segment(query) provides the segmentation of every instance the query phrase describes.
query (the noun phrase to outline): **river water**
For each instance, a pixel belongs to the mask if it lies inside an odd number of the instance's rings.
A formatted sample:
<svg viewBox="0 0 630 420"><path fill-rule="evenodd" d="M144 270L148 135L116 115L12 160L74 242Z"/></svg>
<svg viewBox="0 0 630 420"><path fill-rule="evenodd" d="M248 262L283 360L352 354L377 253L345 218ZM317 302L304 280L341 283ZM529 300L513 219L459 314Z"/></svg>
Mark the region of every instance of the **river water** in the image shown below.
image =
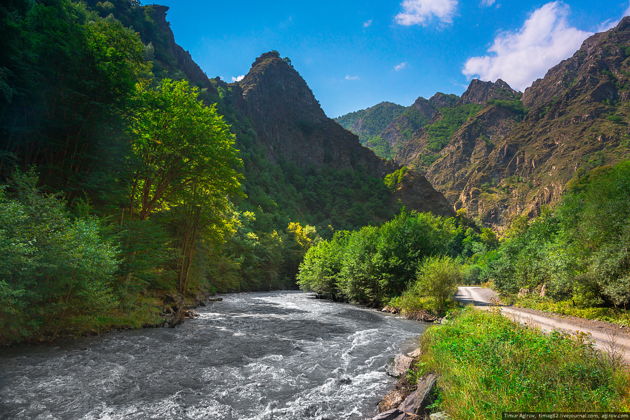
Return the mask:
<svg viewBox="0 0 630 420"><path fill-rule="evenodd" d="M425 327L422 323L401 319L358 307L315 299L311 295L298 292L269 292L224 295L224 300L198 309L200 317L176 327L122 331L51 346L27 346L1 350L0 361L0 419L148 419L275 419L363 419L375 413L375 406L394 381L384 373L386 367L396 353L411 350Z"/></svg>

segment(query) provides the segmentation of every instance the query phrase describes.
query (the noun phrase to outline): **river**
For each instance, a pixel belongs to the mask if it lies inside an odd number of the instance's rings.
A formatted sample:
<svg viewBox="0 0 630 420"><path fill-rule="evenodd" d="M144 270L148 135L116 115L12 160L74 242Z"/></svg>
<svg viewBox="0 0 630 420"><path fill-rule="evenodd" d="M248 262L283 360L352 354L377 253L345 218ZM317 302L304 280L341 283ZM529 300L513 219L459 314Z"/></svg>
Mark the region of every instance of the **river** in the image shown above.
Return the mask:
<svg viewBox="0 0 630 420"><path fill-rule="evenodd" d="M121 331L49 345L4 348L0 357L0 418L15 419L218 419L222 420L269 419L363 419L375 413L375 406L394 381L384 370L396 353L411 350L425 327L422 323L405 320L354 306L315 299L309 294L297 292L266 292L223 295L224 300L199 308L200 318L187 321L178 327Z"/></svg>

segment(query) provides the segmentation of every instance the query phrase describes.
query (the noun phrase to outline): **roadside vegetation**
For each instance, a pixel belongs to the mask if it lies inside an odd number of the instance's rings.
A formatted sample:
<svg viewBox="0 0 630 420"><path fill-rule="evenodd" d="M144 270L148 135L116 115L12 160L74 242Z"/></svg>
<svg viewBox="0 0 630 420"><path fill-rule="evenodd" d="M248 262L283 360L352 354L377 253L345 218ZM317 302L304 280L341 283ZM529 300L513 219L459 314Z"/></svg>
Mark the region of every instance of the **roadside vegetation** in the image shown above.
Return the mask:
<svg viewBox="0 0 630 420"><path fill-rule="evenodd" d="M630 325L630 176L630 160L613 166L601 167L583 174L570 183L562 201L553 209L544 209L539 217L529 220L522 217L515 220L500 241L490 229L481 228L466 217L462 210L453 218L405 212L379 227L369 226L353 232L337 232L331 240L319 242L308 251L300 267L298 282L303 289L311 290L330 298L375 306L389 305L393 310L408 314L422 310L441 316L454 303L444 295L452 292L457 284L490 284L499 291L506 302L551 312ZM393 184L396 173L386 179Z"/></svg>
<svg viewBox="0 0 630 420"><path fill-rule="evenodd" d="M430 372L438 374L437 398L432 407L433 411L444 411L456 419L501 418L502 412L515 411L539 412L562 411L600 411L605 412L630 410L630 377L616 359L595 350L585 337L567 335L555 332L547 335L537 330L514 323L500 314L468 308L448 320L446 324L433 327L427 330L421 339L422 355L410 373L412 384L419 377Z"/></svg>
<svg viewBox="0 0 630 420"><path fill-rule="evenodd" d="M561 203L553 209L546 209L539 217L532 220L518 219L513 223L500 247L485 258L488 262L483 280L491 280L507 302L522 306L569 315L630 325L630 227L630 160L615 165L595 169L572 181Z"/></svg>

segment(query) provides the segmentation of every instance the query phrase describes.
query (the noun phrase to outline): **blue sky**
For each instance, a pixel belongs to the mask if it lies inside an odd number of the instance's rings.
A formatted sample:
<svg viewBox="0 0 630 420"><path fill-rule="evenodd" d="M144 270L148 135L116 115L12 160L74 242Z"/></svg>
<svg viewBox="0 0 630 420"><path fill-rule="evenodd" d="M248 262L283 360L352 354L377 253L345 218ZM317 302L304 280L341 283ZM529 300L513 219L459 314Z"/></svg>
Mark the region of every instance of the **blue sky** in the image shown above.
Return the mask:
<svg viewBox="0 0 630 420"><path fill-rule="evenodd" d="M209 77L219 76L227 81L246 73L257 55L273 49L291 58L294 66L305 79L329 116L333 117L385 101L409 105L419 96L429 97L437 91L461 94L473 76L492 81L499 77L521 90L559 61L571 55L589 34L609 27L630 11L629 0L568 0L556 2L525 0L343 0L296 1L280 0L243 0L238 2L198 0L157 0L171 8L168 17L178 43L188 50Z"/></svg>

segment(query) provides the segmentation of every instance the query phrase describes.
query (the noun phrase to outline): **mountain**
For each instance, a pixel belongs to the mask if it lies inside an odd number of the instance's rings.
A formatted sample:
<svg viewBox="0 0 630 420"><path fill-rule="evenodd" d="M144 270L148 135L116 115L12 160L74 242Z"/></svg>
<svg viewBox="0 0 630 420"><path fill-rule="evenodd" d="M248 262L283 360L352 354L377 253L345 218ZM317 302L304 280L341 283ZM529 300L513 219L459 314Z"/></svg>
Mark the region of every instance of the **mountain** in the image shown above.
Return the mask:
<svg viewBox="0 0 630 420"><path fill-rule="evenodd" d="M399 152L401 146L412 138L418 131L422 127L433 119L437 113L438 109L454 105L459 98L455 95L449 95L438 93L428 100L420 96L410 107L401 107L397 105L396 112L386 112L390 107L384 104L390 103L384 102L373 107L339 117L335 120L347 129L361 137L365 136L366 140L361 142L380 156L393 159ZM366 133L365 127L369 127L369 133Z"/></svg>
<svg viewBox="0 0 630 420"><path fill-rule="evenodd" d="M626 17L614 29L591 36L573 56L549 70L543 79L538 80L522 94L522 101L502 99L488 102L481 110L454 133L436 161L426 170L426 176L457 208L464 207L471 213L486 223L502 227L517 215L536 216L542 206L557 202L571 178L597 166L614 163L630 156L630 138L628 127L630 120L630 18Z"/></svg>
<svg viewBox="0 0 630 420"><path fill-rule="evenodd" d="M111 14L127 26L138 32L153 62L153 71L156 76L187 80L200 88L202 98L209 103L216 103L235 133L244 163L244 187L247 197L238 204L241 209L256 212L258 229L269 230L286 227L289 221L346 229L386 220L398 211L401 205L414 209L451 215L451 207L441 194L437 193L421 174L414 175L414 188L399 188L392 192L383 183L384 176L398 169L400 165L383 160L361 145L357 137L326 116L307 84L287 59L273 51L263 54L255 60L248 74L238 83L226 83L218 78L210 79L177 43L167 20L168 7L156 5L138 6L125 1L101 2L89 0L89 4L104 17ZM396 114L395 106L388 113Z"/></svg>
<svg viewBox="0 0 630 420"><path fill-rule="evenodd" d="M361 143L372 150L379 156L385 158L392 158L392 151L389 142L383 140L381 134L388 125L405 111L406 107L389 102L382 102L369 108L350 113L335 119L340 125L358 136Z"/></svg>
<svg viewBox="0 0 630 420"><path fill-rule="evenodd" d="M297 219L319 224L332 222L335 226L350 227L385 219L397 211L401 203L412 209L434 212L438 214L451 214L452 210L442 195L436 192L421 174L413 174L413 187L408 186L411 176L392 192L383 185L384 176L397 170L401 166L377 157L372 151L362 146L357 137L326 116L307 84L286 58L282 58L275 50L257 57L246 76L239 83L227 84L215 80L221 90L226 90L224 107L233 109L226 114L235 116L234 128L247 126L252 131L237 136L244 152L246 171L246 186L249 195L248 204L270 213L280 210ZM277 204L271 207L267 205L270 201Z"/></svg>
<svg viewBox="0 0 630 420"><path fill-rule="evenodd" d="M399 163L423 172L434 187L444 195L457 208L466 208L470 214L487 224L500 228L506 227L515 216L538 214L542 206L556 203L571 179L597 166L611 164L630 156L630 134L627 127L630 122L630 18L626 17L614 29L591 36L574 55L551 69L522 94L500 79L495 82L473 80L461 98L453 95L441 105L428 106L431 101L419 98L412 107L427 110L423 123L393 131L394 125L405 126L399 122L403 114L392 121L384 131L390 130L399 136L380 133L383 139L395 138L396 152L392 158Z"/></svg>

